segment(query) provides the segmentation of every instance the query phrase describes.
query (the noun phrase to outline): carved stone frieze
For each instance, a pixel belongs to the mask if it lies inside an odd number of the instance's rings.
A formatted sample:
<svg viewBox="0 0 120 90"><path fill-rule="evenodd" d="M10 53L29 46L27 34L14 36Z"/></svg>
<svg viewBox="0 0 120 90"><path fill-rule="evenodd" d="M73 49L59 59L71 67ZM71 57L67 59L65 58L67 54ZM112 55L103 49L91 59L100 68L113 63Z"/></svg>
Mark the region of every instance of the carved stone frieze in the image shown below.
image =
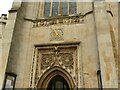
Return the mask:
<svg viewBox="0 0 120 90"><path fill-rule="evenodd" d="M75 16L65 16L51 17L38 19L33 21L33 27L47 26L58 24L72 24L83 23L84 21L84 19L82 15L79 15Z"/></svg>
<svg viewBox="0 0 120 90"><path fill-rule="evenodd" d="M77 61L76 57L77 59L76 47L65 47L53 46L49 47L49 46L45 48L38 48L36 52L38 52L34 54L37 54L33 56L37 56L34 59L36 58L36 64L34 61L35 67L32 68L36 68L35 71L32 72L33 73L35 72L35 74L33 74L33 78L35 78L35 80L32 84L34 85L32 86L35 86L40 78L45 72L46 71L50 69L51 68L56 66L64 69L65 70L72 76L76 83L77 85L78 71L77 65L78 65Z"/></svg>

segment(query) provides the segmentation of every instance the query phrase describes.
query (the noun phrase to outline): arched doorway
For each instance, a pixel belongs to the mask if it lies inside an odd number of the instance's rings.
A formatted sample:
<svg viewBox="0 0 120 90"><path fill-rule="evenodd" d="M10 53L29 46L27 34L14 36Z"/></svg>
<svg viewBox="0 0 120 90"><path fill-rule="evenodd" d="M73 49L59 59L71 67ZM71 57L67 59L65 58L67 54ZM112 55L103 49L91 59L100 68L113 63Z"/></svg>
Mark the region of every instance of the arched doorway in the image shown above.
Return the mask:
<svg viewBox="0 0 120 90"><path fill-rule="evenodd" d="M61 90L73 90L74 87L75 89L75 84L73 79L67 71L62 68L61 68L57 66L56 66L54 67L53 67L46 71L40 78L36 86L36 88L39 88L37 89L41 88L45 88L46 89L50 87L52 87L53 84L53 86L57 87L54 85L57 85L55 84L59 82L58 86L59 85L61 85L61 84L66 86L64 87L68 89L59 89ZM49 90L59 90L57 89L48 89Z"/></svg>
<svg viewBox="0 0 120 90"><path fill-rule="evenodd" d="M57 75L51 79L48 85L47 90L69 90L69 86L67 82L62 76L58 75Z"/></svg>

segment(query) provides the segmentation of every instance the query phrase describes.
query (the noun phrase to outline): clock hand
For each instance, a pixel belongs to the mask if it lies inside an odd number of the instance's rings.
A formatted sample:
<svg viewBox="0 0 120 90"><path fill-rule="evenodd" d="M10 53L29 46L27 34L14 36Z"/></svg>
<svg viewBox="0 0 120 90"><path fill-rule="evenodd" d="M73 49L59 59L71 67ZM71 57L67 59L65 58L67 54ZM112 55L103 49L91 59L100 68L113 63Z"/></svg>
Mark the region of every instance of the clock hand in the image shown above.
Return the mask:
<svg viewBox="0 0 120 90"><path fill-rule="evenodd" d="M59 35L55 29L54 31L57 36Z"/></svg>

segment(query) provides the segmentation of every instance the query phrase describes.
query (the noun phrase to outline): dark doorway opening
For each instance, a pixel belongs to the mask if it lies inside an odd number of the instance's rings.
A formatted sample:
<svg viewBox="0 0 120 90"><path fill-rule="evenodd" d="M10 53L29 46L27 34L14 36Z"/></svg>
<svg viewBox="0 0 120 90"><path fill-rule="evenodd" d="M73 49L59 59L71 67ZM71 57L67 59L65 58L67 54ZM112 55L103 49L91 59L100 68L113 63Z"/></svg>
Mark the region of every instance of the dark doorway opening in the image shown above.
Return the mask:
<svg viewBox="0 0 120 90"><path fill-rule="evenodd" d="M69 90L69 87L67 82L62 76L58 75L56 75L56 76L52 78L48 85L47 90Z"/></svg>

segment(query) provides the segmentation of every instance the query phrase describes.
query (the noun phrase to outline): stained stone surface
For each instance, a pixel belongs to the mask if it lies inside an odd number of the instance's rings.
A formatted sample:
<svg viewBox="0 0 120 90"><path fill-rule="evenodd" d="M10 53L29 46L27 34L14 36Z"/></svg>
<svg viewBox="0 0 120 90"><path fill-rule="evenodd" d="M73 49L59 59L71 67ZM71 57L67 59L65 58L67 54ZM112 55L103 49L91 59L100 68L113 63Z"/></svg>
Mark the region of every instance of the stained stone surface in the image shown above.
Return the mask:
<svg viewBox="0 0 120 90"><path fill-rule="evenodd" d="M75 48L77 55L72 59L73 54L68 54L67 49L64 48L66 52L67 53L63 55L61 52L61 57L58 57L58 59L63 60L55 64L59 67L64 62L61 68L68 67L65 69L73 79L73 81L77 82L76 87L81 88L98 88L98 82L97 71L101 69L102 84L104 88L117 88L118 86L118 29L118 19L117 8L118 4L114 2L108 3L98 1L93 3L92 2L86 3L88 2L77 2L77 12L78 16L59 17L59 16L55 19L50 16L51 21L49 23L48 19L41 19L34 21L39 15L39 19L43 15L42 11L43 6L43 2L39 4L40 3L34 2L26 2L20 3L14 2L13 6L9 14L6 25L1 23L0 24L0 36L3 35L2 39L0 37L0 53L0 58L2 58L0 62L0 82L0 88L2 88L5 72L12 72L18 75L17 76L15 86L17 88L21 88L37 87L35 77L39 78L43 74L35 73L40 69L36 66L44 65L41 68L46 71L48 70L49 66L53 64L54 58L54 53L51 57L48 51L48 53L37 61L37 54L38 54L36 46L39 48L39 45L43 45L42 49L47 48L46 45L52 45L49 47L55 47L56 44L64 47L64 43L73 43L77 42L81 43ZM51 29L56 30L60 29L61 27L62 31L54 31L52 35L52 41L51 38ZM47 60L41 64L38 64L39 60L41 63L42 58L43 59ZM73 62L77 60L78 64L75 65ZM78 72L75 77L74 72ZM65 58L65 62L63 59L61 58ZM67 61L71 61L68 64ZM72 49L69 48L68 51ZM72 69L72 73L70 73L71 71ZM76 79L73 78L76 77ZM5 29L4 26L5 25ZM2 32L3 29L3 33Z"/></svg>

